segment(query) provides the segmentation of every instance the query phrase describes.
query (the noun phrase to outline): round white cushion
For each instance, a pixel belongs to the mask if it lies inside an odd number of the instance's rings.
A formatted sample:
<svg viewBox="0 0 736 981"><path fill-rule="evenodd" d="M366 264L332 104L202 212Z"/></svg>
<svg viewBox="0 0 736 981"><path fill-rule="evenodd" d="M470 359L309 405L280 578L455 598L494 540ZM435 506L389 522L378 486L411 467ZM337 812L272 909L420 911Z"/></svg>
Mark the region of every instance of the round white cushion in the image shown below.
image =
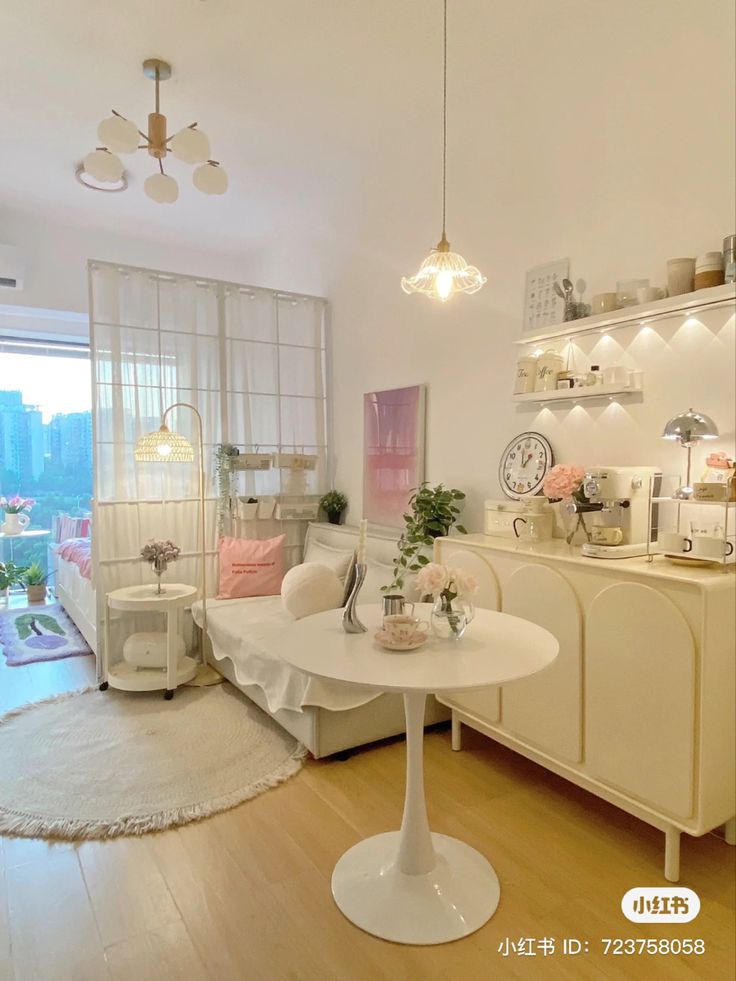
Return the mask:
<svg viewBox="0 0 736 981"><path fill-rule="evenodd" d="M343 602L344 586L334 571L323 564L307 562L296 566L287 572L282 581L281 594L284 607L294 618L298 619L327 610L339 608Z"/></svg>

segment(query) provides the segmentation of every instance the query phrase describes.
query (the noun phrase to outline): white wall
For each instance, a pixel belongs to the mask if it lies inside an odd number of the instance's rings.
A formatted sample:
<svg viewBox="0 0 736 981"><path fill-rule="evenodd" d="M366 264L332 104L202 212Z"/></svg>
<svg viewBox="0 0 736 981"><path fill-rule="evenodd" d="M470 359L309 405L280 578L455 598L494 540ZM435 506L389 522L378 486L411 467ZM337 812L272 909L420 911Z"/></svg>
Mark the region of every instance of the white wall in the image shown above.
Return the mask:
<svg viewBox="0 0 736 981"><path fill-rule="evenodd" d="M545 432L562 462L658 464L669 471L680 467L682 452L658 438L667 417L692 404L715 417L723 435L716 448L734 450L733 319L715 313L697 323L615 335L628 363L644 368L646 388L642 404L522 412L510 400L522 313L525 271L540 262L570 255L573 278L586 278L589 296L635 275L663 283L667 258L720 248L722 237L734 231L734 13L732 0L533 0L510 4L457 0L450 7L448 236L453 246L489 277L481 293L442 305L400 292L400 277L412 274L440 234L440 47L427 10L410 34L402 19L387 25L388 70L372 70L369 90L381 109L364 124L361 143L349 133L356 160L350 175L334 172L336 208L321 221L287 224L250 254L198 248L196 222L189 240L151 241L142 222L140 236L109 234L90 228L63 228L20 214L0 213L0 239L28 249L27 289L17 299L0 294L0 302L66 310L86 310L86 258L93 257L330 296L332 308L337 484L351 497L351 520L360 516L362 492L362 393L424 381L428 386L427 477L468 491L467 524L479 530L483 498L499 496L495 470L501 450L514 434L527 428ZM418 78L422 46L437 54L436 75ZM346 138L338 124L323 137L340 151ZM355 52L356 78L365 83L367 67ZM334 86L349 68L336 55ZM601 343L595 354L604 364L612 362ZM404 78L394 62L406 50ZM374 37L373 56L383 50Z"/></svg>
<svg viewBox="0 0 736 981"><path fill-rule="evenodd" d="M518 432L531 428L547 435L560 462L655 465L670 471L680 469L684 452L659 438L664 421L690 404L714 416L724 438L712 447L734 451L734 318L721 311L684 326L671 324L640 335L635 329L588 348L579 362L628 363L646 371L643 403L608 407L520 410L510 400L528 267L569 255L573 277L588 280L588 295L614 287L617 279L643 276L662 285L667 258L720 249L722 237L734 231L734 13L730 2L565 0L553 4L463 4L465 29L450 34L448 238L454 247L488 276L488 283L476 296L455 298L445 306L400 292L400 276L411 275L439 236L438 132L432 118L406 116L407 137L384 149L385 165L367 188L351 246L337 263L331 287L334 348L337 484L351 499L351 520L359 516L362 493L362 392L423 382L428 385L427 477L468 491L467 523L480 530L483 498L500 496L495 470L503 447ZM486 58L478 58L478 36L486 40Z"/></svg>

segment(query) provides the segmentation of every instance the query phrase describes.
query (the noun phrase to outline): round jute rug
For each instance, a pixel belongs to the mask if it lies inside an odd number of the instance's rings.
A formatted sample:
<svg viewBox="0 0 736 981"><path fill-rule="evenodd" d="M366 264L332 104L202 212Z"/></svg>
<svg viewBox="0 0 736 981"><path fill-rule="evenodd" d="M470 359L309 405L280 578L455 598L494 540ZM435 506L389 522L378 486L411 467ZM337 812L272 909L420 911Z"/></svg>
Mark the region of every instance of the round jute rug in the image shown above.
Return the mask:
<svg viewBox="0 0 736 981"><path fill-rule="evenodd" d="M307 751L258 707L229 684L215 687L178 689L172 702L163 700L160 694L86 690L65 694L12 711L0 719L0 832L23 836L75 839L138 835L186 823L232 807L289 778L299 770Z"/></svg>

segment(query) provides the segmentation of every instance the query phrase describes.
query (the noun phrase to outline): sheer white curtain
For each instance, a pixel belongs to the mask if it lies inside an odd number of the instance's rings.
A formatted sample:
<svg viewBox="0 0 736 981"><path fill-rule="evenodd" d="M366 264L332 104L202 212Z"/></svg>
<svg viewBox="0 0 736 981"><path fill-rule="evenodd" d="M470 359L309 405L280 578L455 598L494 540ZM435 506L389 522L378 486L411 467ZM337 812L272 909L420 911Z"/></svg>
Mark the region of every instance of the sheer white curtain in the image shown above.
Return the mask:
<svg viewBox="0 0 736 981"><path fill-rule="evenodd" d="M133 456L137 437L159 427L163 411L174 402L191 402L203 416L207 506L208 582L216 589L216 491L213 478L216 445L229 442L245 451L311 453L318 458L316 469L308 472L307 493L322 493L329 485L326 300L95 261L89 263L90 329L93 374L95 583L100 611L103 594L119 586L151 581L151 570L137 558L142 544L151 537L172 538L182 549L182 556L167 575L178 581L199 584L197 464L137 464ZM231 533L261 537L286 532L290 563L297 561L304 528L297 522L258 521L227 528ZM256 497L279 494L285 481L281 469L238 473L238 494ZM190 410L179 407L166 422L197 445L196 421Z"/></svg>

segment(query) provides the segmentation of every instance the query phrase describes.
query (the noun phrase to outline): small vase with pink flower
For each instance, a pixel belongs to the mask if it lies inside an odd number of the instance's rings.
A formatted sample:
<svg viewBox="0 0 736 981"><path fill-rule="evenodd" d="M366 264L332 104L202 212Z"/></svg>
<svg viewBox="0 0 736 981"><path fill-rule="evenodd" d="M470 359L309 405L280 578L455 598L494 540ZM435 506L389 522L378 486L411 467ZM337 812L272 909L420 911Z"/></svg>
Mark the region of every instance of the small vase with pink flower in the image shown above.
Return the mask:
<svg viewBox="0 0 736 981"><path fill-rule="evenodd" d="M586 526L584 516L587 511L599 509L592 507L583 490L586 469L579 465L556 464L548 473L543 484L543 492L551 503L560 503L562 520L566 530L565 539L568 545L582 544L590 541L590 535Z"/></svg>
<svg viewBox="0 0 736 981"><path fill-rule="evenodd" d="M468 625L473 619L475 612L472 598L477 588L477 582L473 576L462 571L436 563L426 563L417 576L417 584L422 595L431 597L435 602L430 618L433 632L439 639L454 640L461 639Z"/></svg>

